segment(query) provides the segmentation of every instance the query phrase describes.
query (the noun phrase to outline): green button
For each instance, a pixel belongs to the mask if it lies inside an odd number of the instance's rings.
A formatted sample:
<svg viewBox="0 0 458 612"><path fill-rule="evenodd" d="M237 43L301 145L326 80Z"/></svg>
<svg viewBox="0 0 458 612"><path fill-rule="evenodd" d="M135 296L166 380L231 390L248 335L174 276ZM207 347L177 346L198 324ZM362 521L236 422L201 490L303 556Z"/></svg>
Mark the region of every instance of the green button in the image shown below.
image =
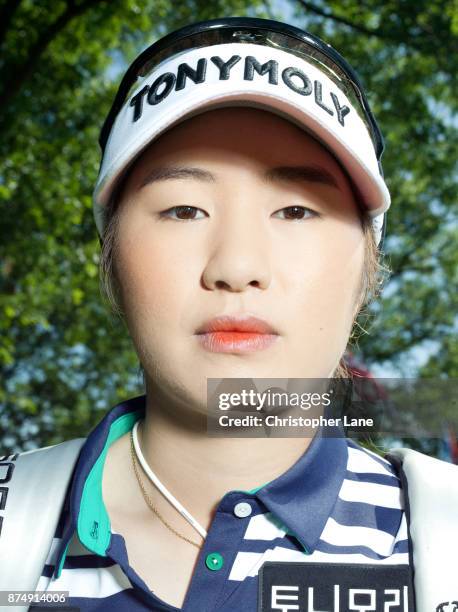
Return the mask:
<svg viewBox="0 0 458 612"><path fill-rule="evenodd" d="M208 554L206 558L206 566L211 570L220 570L223 565L224 560L221 554L217 552L213 552L213 553Z"/></svg>

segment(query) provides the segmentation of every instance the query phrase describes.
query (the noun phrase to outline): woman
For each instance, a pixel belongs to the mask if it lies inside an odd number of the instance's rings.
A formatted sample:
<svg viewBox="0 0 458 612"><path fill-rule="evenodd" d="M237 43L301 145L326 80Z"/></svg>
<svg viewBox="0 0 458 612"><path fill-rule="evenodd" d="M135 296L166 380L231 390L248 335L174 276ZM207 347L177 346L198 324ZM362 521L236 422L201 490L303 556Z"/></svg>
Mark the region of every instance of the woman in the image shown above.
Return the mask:
<svg viewBox="0 0 458 612"><path fill-rule="evenodd" d="M214 437L207 435L207 379L327 379L346 375L342 359L356 316L374 293L380 267L378 258L389 196L381 172L382 139L352 71L326 44L287 24L248 18L232 18L195 24L165 37L137 59L125 78L100 136L104 153L94 200L95 216L102 243L102 271L110 300L123 316L145 374L146 395L117 404L90 433L80 453L54 541L36 589L69 591L69 605L81 610L184 610L188 611L347 610L412 609L411 559L402 485L393 465L340 434L327 437L320 430L308 437Z"/></svg>

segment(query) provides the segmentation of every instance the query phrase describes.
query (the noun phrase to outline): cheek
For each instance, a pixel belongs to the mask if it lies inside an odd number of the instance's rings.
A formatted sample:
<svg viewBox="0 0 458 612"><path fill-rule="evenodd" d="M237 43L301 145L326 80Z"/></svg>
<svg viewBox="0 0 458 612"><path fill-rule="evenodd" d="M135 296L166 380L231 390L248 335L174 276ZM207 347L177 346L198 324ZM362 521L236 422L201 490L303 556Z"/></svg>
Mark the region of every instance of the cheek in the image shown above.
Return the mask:
<svg viewBox="0 0 458 612"><path fill-rule="evenodd" d="M299 312L308 329L332 328L337 331L341 329L345 333L352 322L355 294L360 282L364 260L364 237L360 225L336 222L322 227L322 231L314 233L304 245L294 253L290 252L288 269L282 275L285 283L293 289L290 303L295 310Z"/></svg>
<svg viewBox="0 0 458 612"><path fill-rule="evenodd" d="M126 312L126 316L134 326L147 318L150 323L156 322L160 323L176 317L176 312L182 299L178 297L185 289L189 277L184 256L169 244L164 244L160 241L136 234L136 240L131 240L126 236L120 241L118 255L118 274L122 289L123 301Z"/></svg>

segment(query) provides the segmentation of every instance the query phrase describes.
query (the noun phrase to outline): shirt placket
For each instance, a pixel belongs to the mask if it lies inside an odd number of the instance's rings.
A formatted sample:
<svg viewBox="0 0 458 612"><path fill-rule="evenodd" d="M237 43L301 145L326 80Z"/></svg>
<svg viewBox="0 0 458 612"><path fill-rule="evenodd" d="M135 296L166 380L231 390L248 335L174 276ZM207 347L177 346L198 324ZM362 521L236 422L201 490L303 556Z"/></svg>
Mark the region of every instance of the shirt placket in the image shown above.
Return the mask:
<svg viewBox="0 0 458 612"><path fill-rule="evenodd" d="M254 496L241 492L230 492L223 497L218 506L198 558L193 576L182 607L182 612L213 612L219 609L227 595L228 577L250 519L257 507ZM235 587L231 585L231 592Z"/></svg>

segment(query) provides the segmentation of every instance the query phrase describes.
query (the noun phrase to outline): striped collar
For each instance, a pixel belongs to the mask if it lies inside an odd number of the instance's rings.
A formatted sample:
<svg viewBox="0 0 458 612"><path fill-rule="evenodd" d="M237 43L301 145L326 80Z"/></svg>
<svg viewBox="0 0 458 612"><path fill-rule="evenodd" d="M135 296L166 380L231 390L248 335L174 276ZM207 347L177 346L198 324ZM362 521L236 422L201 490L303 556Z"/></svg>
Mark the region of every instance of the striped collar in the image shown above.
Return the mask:
<svg viewBox="0 0 458 612"><path fill-rule="evenodd" d="M320 428L308 448L296 462L281 475L266 484L245 492L258 498L287 528L297 539L308 553L313 552L336 500L346 472L348 455L347 442L341 429L337 428L328 436L323 436ZM62 539L57 550L54 575L57 579L61 573L70 541L76 530L79 539L86 548L96 554L106 557L111 539L110 521L102 496L102 475L105 460L109 446L117 439L132 429L135 422L145 415L146 396L142 395L119 403L108 412L89 434L80 451L65 504L67 514Z"/></svg>

